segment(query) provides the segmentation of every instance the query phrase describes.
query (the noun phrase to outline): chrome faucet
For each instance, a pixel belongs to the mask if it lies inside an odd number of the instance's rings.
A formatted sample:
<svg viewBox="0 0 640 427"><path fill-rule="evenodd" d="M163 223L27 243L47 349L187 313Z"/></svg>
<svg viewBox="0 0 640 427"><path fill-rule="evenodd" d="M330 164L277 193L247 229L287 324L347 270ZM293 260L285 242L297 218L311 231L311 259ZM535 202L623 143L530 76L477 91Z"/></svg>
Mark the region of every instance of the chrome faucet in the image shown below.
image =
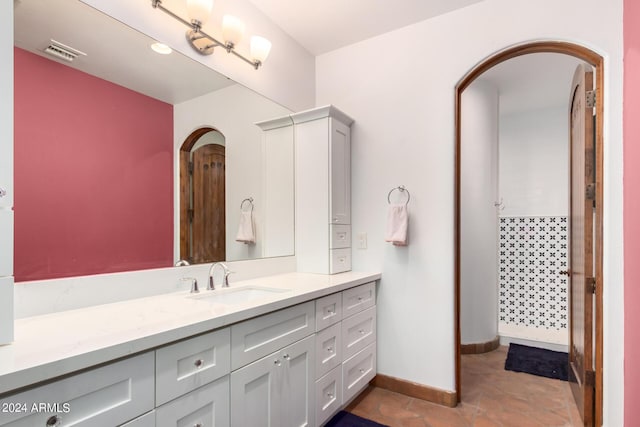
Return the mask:
<svg viewBox="0 0 640 427"><path fill-rule="evenodd" d="M213 274L216 267L219 266L223 269L223 278L222 287L229 287L228 276L232 273L226 265L222 262L216 262L212 264L209 270L209 279L207 289L210 290L214 290L215 288L214 278Z"/></svg>

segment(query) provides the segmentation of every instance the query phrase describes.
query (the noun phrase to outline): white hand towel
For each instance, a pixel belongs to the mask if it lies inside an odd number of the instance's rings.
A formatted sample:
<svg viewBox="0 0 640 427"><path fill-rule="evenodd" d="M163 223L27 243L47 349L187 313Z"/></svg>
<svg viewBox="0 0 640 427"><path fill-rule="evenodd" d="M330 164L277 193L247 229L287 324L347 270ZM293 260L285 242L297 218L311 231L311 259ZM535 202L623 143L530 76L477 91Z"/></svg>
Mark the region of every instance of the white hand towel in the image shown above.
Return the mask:
<svg viewBox="0 0 640 427"><path fill-rule="evenodd" d="M385 239L385 241L390 242L397 246L405 246L409 243L407 242L408 232L407 234L408 226L408 213L406 204L393 204L388 207L387 225Z"/></svg>
<svg viewBox="0 0 640 427"><path fill-rule="evenodd" d="M238 232L237 231L236 241L241 242L246 244L255 243L255 231L253 215L253 211L242 211L240 216Z"/></svg>

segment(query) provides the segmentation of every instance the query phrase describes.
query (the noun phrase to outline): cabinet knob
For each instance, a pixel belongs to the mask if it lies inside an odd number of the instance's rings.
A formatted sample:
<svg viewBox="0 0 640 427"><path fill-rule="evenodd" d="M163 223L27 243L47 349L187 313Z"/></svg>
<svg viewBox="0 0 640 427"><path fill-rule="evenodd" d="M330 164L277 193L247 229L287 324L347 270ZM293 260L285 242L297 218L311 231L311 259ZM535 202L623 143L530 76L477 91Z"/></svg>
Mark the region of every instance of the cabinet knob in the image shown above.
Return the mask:
<svg viewBox="0 0 640 427"><path fill-rule="evenodd" d="M363 300L363 297L362 296L358 296L358 298L357 298L359 302Z"/></svg>
<svg viewBox="0 0 640 427"><path fill-rule="evenodd" d="M334 397L333 393L329 392L328 391L327 396L331 399L335 398Z"/></svg>
<svg viewBox="0 0 640 427"><path fill-rule="evenodd" d="M333 347L328 347L327 350L329 353L333 353Z"/></svg>
<svg viewBox="0 0 640 427"><path fill-rule="evenodd" d="M0 188L0 197L2 197L6 196L7 192L4 188Z"/></svg>
<svg viewBox="0 0 640 427"><path fill-rule="evenodd" d="M290 355L285 353L283 356L284 359L286 360L290 360Z"/></svg>
<svg viewBox="0 0 640 427"><path fill-rule="evenodd" d="M359 371L361 374L365 372L365 369L361 369L363 368L359 369Z"/></svg>
<svg viewBox="0 0 640 427"><path fill-rule="evenodd" d="M203 427L203 424L198 422L199 423L194 424L194 426L192 427Z"/></svg>
<svg viewBox="0 0 640 427"><path fill-rule="evenodd" d="M195 367L197 368L201 368L203 366L204 362L204 360L202 359L197 359L194 363Z"/></svg>
<svg viewBox="0 0 640 427"><path fill-rule="evenodd" d="M47 427L50 427L59 426L61 421L61 417L58 415L54 415L47 419L46 424Z"/></svg>
<svg viewBox="0 0 640 427"><path fill-rule="evenodd" d="M363 335L365 334L365 330L364 329L360 329L359 332L362 336Z"/></svg>
<svg viewBox="0 0 640 427"><path fill-rule="evenodd" d="M275 365L277 366L281 366L282 362L278 359L277 358L274 362Z"/></svg>

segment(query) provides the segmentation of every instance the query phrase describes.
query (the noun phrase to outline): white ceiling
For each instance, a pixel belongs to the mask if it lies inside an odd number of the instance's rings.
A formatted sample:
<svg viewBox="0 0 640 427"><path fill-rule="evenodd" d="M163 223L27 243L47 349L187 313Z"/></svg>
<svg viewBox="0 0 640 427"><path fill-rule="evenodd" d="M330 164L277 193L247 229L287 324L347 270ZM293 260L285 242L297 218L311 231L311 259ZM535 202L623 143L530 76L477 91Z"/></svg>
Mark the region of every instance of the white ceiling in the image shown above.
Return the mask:
<svg viewBox="0 0 640 427"><path fill-rule="evenodd" d="M536 53L513 58L497 65L483 74L480 78L489 81L498 88L500 99L500 114L507 114L530 110L559 107L568 108L569 97L573 75L577 66L581 61L568 55L549 53Z"/></svg>
<svg viewBox="0 0 640 427"><path fill-rule="evenodd" d="M235 84L232 80L189 58L174 51L171 55L159 55L150 49L152 39L79 1L61 0L21 0L15 2L14 29L16 46L98 77L171 104L179 103L227 86ZM50 44L50 38L88 54L80 57L72 63L53 58L42 51Z"/></svg>
<svg viewBox="0 0 640 427"><path fill-rule="evenodd" d="M409 25L476 3L483 0L326 0L320 1L288 0L248 0L311 53L317 55Z"/></svg>

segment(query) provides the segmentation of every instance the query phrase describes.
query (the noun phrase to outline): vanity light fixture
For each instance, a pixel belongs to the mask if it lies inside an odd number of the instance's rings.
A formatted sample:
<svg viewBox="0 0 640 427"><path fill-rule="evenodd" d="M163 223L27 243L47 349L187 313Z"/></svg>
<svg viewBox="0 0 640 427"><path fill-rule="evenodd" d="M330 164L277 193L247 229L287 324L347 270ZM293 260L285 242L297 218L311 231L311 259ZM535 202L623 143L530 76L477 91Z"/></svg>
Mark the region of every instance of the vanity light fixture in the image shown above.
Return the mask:
<svg viewBox="0 0 640 427"><path fill-rule="evenodd" d="M224 42L217 39L204 32L202 28L211 14L214 0L186 0L189 17L188 21L177 15L162 5L162 0L152 0L152 7L161 10L190 28L186 34L187 40L196 51L203 55L209 55L213 53L215 47L219 46L251 65L257 70L265 61L271 49L271 42L263 37L253 36L250 43L250 58L237 52L235 48L244 34L245 24L239 19L230 15L223 16L222 35Z"/></svg>

